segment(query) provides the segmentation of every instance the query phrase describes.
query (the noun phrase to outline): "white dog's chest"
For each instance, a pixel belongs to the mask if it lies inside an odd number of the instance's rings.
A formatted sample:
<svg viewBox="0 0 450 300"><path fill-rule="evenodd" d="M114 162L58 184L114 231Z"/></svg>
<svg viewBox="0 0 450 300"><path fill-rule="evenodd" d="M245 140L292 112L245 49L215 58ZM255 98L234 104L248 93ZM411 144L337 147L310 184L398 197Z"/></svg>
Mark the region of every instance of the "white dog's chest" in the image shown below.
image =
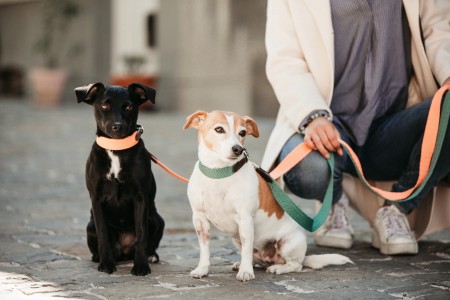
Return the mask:
<svg viewBox="0 0 450 300"><path fill-rule="evenodd" d="M201 174L196 174L192 176L188 188L188 194L191 205L194 210L204 213L207 219L218 229L231 235L235 236L239 233L239 229L237 219L240 213L245 212L250 215L258 208L257 187L256 182L251 182L258 179L246 176L246 181L250 180L249 184L242 184L242 180L238 176L234 177L236 174L231 177L218 180L207 178ZM241 181L238 185L239 179Z"/></svg>
<svg viewBox="0 0 450 300"><path fill-rule="evenodd" d="M208 220L219 230L229 234L234 235L238 232L238 226L234 217L236 214L236 209L233 204L231 199L227 195L226 193L220 190L211 190L207 189L202 192L202 197L199 197L195 205L198 209L200 211L204 212Z"/></svg>
<svg viewBox="0 0 450 300"><path fill-rule="evenodd" d="M288 216L284 214L280 218L274 213L269 214L266 208L261 208L260 204L258 184L258 179L251 165L249 168L244 167L238 172L243 172L227 178L219 179L213 179L205 177L198 168L195 168L189 182L188 191L189 201L194 212L198 212L204 215L212 225L221 231L235 238L239 238L240 225L239 222L240 218L251 218L253 221L250 230L254 231L254 248L263 247L265 242L269 240L277 240L282 239L291 232L301 232L297 236L304 238L303 233L299 230L299 226Z"/></svg>

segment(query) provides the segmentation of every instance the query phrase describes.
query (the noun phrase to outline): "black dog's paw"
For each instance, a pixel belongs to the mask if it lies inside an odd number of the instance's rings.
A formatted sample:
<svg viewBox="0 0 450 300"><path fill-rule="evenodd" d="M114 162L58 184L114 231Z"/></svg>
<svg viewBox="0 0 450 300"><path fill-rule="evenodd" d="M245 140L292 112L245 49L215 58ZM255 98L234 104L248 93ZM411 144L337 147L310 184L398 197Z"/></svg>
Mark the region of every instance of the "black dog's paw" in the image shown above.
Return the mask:
<svg viewBox="0 0 450 300"><path fill-rule="evenodd" d="M144 276L151 273L151 270L149 265L146 261L145 263L138 263L140 264L135 263L131 271L132 275L139 276Z"/></svg>
<svg viewBox="0 0 450 300"><path fill-rule="evenodd" d="M92 262L99 263L100 261L99 255L97 254L92 255L92 259L91 257Z"/></svg>
<svg viewBox="0 0 450 300"><path fill-rule="evenodd" d="M155 252L148 257L148 261L151 263L159 263L160 260L158 254Z"/></svg>
<svg viewBox="0 0 450 300"><path fill-rule="evenodd" d="M110 274L111 274L116 271L116 267L114 262L100 262L98 266L98 271L104 272Z"/></svg>

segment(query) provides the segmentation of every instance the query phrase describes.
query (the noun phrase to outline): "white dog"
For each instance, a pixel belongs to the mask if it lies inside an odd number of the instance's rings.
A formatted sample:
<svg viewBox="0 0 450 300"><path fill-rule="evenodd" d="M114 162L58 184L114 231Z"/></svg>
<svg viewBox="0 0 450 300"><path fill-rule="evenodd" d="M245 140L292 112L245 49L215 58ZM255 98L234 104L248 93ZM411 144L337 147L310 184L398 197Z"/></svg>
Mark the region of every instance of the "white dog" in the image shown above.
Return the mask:
<svg viewBox="0 0 450 300"><path fill-rule="evenodd" d="M200 247L200 257L198 267L191 272L193 278L200 278L208 275L210 264L209 240L211 223L218 229L230 235L234 244L241 252L241 262L233 264L233 269L239 270L236 279L243 281L254 279L253 265L258 264L267 268L267 272L279 274L290 272L301 271L303 265L315 269L331 264L339 265L353 262L343 255L331 254L305 256L307 245L303 230L280 206L274 198L267 183L255 169L253 164L248 162L243 143L247 135L260 136L256 122L248 117L242 117L235 113L218 111L209 112L198 111L188 117L184 129L192 127L198 129L198 139L199 143L198 154L199 159L189 180L188 195L193 214L193 223L198 236ZM226 173L217 175L217 168Z"/></svg>

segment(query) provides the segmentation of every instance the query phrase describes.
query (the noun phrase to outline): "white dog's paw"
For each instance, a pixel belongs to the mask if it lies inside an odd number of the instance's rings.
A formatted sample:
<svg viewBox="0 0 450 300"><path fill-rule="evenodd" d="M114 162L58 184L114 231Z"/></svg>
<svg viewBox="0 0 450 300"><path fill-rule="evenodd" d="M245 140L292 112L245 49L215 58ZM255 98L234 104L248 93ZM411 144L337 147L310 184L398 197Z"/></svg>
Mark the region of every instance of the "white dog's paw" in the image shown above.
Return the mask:
<svg viewBox="0 0 450 300"><path fill-rule="evenodd" d="M282 265L278 265L274 264L276 265L271 265L271 266L267 268L266 272L276 274L280 274L284 273L283 270Z"/></svg>
<svg viewBox="0 0 450 300"><path fill-rule="evenodd" d="M238 274L236 275L236 279L240 281L248 281L254 279L255 277L253 269L245 270L247 269L240 268Z"/></svg>
<svg viewBox="0 0 450 300"><path fill-rule="evenodd" d="M277 274L282 274L292 272L300 272L302 269L302 265L300 264L294 263L296 264L274 264L267 268L266 272Z"/></svg>
<svg viewBox="0 0 450 300"><path fill-rule="evenodd" d="M191 277L199 279L208 275L209 269L208 267L197 267L197 268L191 271L190 274Z"/></svg>

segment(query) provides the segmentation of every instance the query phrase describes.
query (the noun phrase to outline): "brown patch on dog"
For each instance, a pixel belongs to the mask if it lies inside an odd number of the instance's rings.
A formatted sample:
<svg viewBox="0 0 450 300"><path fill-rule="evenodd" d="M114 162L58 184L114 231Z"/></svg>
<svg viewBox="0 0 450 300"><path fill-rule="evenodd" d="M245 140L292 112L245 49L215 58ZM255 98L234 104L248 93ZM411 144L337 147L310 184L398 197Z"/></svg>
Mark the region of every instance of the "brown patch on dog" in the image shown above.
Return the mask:
<svg viewBox="0 0 450 300"><path fill-rule="evenodd" d="M205 230L204 231L203 226L197 233L201 240L205 242L209 240L210 236L208 231Z"/></svg>
<svg viewBox="0 0 450 300"><path fill-rule="evenodd" d="M186 129L191 127L197 129L203 124L208 114L209 113L199 110L187 117L185 125L184 124L183 129Z"/></svg>
<svg viewBox="0 0 450 300"><path fill-rule="evenodd" d="M280 253L280 249L282 242L281 240L275 241L277 240L271 240L266 242L260 250L254 249L253 252L253 257L255 262L263 266L266 266L274 264L282 264L286 263L284 259Z"/></svg>
<svg viewBox="0 0 450 300"><path fill-rule="evenodd" d="M195 226L197 235L200 240L205 243L206 242L208 242L210 238L209 231L209 226L205 226L205 224L198 220L197 219Z"/></svg>
<svg viewBox="0 0 450 300"><path fill-rule="evenodd" d="M270 218L275 212L275 215L277 219L281 219L282 218L284 214L284 210L282 208L275 199L273 195L267 182L258 174L257 174L259 182L259 200L260 204L259 208L266 212Z"/></svg>
<svg viewBox="0 0 450 300"><path fill-rule="evenodd" d="M220 124L227 129L228 125L228 121L224 113L220 111L216 110L209 113L206 113L202 111L199 111L187 118L193 121L186 127L192 127L198 129L198 137L200 142L200 138L208 149L214 150L215 141L217 138L211 131L213 127ZM196 122L197 119L201 121ZM185 124L187 124L191 121L187 121L189 122Z"/></svg>
<svg viewBox="0 0 450 300"><path fill-rule="evenodd" d="M240 119L244 122L243 123L242 125L246 128L247 131L247 135L251 135L257 138L259 137L259 130L256 122L251 118L247 116L245 116Z"/></svg>

